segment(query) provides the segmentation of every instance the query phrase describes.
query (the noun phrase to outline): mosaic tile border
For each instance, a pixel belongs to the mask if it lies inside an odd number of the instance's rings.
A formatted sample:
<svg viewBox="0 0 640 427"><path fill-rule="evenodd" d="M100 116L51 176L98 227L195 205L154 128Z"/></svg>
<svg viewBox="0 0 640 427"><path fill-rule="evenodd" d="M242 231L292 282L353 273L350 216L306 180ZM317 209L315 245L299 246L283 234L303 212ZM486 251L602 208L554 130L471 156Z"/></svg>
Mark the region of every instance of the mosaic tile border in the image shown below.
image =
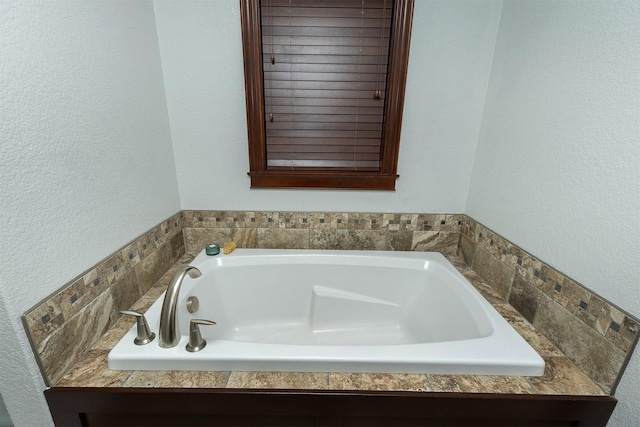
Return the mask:
<svg viewBox="0 0 640 427"><path fill-rule="evenodd" d="M28 311L21 318L45 381L49 385L54 383L121 317L120 310L127 309L149 290L168 268L184 254L184 240L182 234L185 216L179 212L151 229L71 281ZM84 325L93 325L85 329Z"/></svg>
<svg viewBox="0 0 640 427"><path fill-rule="evenodd" d="M457 214L427 214L405 213L351 213L329 212L289 212L267 211L228 211L188 210L184 213L186 227L202 228L274 228L289 229L293 228L310 229L335 229L409 231L427 231L434 230L459 232L461 223L465 215Z"/></svg>
<svg viewBox="0 0 640 427"><path fill-rule="evenodd" d="M606 300L466 215L461 221L459 255L507 301L565 354L606 391L613 394L640 336L640 320L620 309Z"/></svg>

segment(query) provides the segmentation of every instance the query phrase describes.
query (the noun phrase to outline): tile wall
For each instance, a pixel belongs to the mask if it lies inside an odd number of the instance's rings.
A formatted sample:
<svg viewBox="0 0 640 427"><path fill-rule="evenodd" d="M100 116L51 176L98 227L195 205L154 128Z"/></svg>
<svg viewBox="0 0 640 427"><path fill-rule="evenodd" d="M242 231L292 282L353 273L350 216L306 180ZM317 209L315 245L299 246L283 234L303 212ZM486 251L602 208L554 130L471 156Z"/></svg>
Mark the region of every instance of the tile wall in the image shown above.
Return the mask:
<svg viewBox="0 0 640 427"><path fill-rule="evenodd" d="M187 252L198 252L211 242L235 241L239 247L252 248L331 249L369 250L436 251L448 254L456 254L460 235L461 215L347 213L305 212L200 211L185 211L185 224L184 235Z"/></svg>
<svg viewBox="0 0 640 427"><path fill-rule="evenodd" d="M59 290L31 309L23 317L23 322L46 383L53 385L121 316L119 311L127 309L145 293L185 251L182 230L184 226L184 214L180 212L142 235L65 285Z"/></svg>
<svg viewBox="0 0 640 427"><path fill-rule="evenodd" d="M606 391L613 392L616 382L638 338L638 321L465 215L308 212L190 211L179 212L78 277L23 315L26 330L47 384L54 384L74 364L120 316L119 310L128 308L143 294L185 253L195 254L212 242L234 241L241 248L339 249L370 250L434 251L450 255L457 254L494 288L495 292L513 306Z"/></svg>
<svg viewBox="0 0 640 427"><path fill-rule="evenodd" d="M461 221L460 257L505 299L579 367L584 372L606 391L612 393L638 339L640 324L639 320L624 312L591 291L465 215Z"/></svg>

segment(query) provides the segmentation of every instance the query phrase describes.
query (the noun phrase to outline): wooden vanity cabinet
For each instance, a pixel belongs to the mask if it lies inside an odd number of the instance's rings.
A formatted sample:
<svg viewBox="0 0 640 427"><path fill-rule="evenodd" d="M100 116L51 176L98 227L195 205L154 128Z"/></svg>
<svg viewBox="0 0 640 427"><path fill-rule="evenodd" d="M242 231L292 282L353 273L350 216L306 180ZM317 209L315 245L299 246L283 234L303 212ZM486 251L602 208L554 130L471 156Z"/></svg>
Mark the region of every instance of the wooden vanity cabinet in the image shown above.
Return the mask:
<svg viewBox="0 0 640 427"><path fill-rule="evenodd" d="M567 396L410 392L286 390L218 389L80 388L53 388L44 392L56 426L510 426L605 426L617 402L615 398L607 396Z"/></svg>

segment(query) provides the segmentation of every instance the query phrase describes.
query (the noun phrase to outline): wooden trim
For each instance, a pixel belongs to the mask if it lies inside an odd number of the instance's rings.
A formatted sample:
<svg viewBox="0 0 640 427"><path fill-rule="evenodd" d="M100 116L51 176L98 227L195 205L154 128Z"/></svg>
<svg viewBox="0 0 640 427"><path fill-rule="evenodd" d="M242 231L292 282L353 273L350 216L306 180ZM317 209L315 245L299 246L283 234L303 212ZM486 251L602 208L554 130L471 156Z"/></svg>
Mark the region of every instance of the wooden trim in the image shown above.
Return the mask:
<svg viewBox="0 0 640 427"><path fill-rule="evenodd" d="M388 85L385 111L387 116L383 133L381 173L386 174L396 174L398 160L402 121L409 56L414 0L396 0L394 15L392 17L392 31L390 45L390 69L388 75Z"/></svg>
<svg viewBox="0 0 640 427"><path fill-rule="evenodd" d="M264 85L262 73L262 59L259 0L240 0L247 113L249 164L249 175L251 179L251 188L335 188L352 189L395 190L395 181L398 177L397 167L406 78L414 0L397 0L392 19L392 36L391 57L395 63L390 66L388 88L386 97L387 107L383 134L380 172L367 172L353 171L347 175L343 170L328 169L320 174L300 168L287 171L267 167L264 100Z"/></svg>
<svg viewBox="0 0 640 427"><path fill-rule="evenodd" d="M163 425L369 425L506 426L605 426L618 400L609 396L564 396L462 393L347 391L298 390L196 389L102 388L53 388L44 392L55 424L59 426L122 425L156 426Z"/></svg>
<svg viewBox="0 0 640 427"><path fill-rule="evenodd" d="M258 0L240 0L240 6L245 83L249 147L249 154L250 172L266 172L266 158L265 131L263 119L265 115L264 110L264 98L262 68L262 60L260 14L260 4Z"/></svg>
<svg viewBox="0 0 640 427"><path fill-rule="evenodd" d="M250 173L252 188L306 188L329 189L349 189L372 190L384 190L391 191L395 190L395 182L398 176L394 174L384 175L378 172L364 172L350 171L346 172L328 171L280 170L270 170L263 172L256 172Z"/></svg>

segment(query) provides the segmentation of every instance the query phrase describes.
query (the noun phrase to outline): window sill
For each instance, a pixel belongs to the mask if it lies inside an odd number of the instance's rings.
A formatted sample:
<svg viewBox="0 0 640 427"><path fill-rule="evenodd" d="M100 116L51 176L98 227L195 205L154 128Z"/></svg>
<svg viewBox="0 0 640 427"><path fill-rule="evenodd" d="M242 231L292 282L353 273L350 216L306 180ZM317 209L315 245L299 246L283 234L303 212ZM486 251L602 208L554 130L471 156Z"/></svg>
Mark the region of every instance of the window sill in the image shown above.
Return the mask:
<svg viewBox="0 0 640 427"><path fill-rule="evenodd" d="M379 172L314 170L310 171L294 170L284 170L280 169L276 171L252 172L247 173L251 179L251 188L293 188L316 189L343 189L372 190L395 191L395 184L398 174L384 174Z"/></svg>

